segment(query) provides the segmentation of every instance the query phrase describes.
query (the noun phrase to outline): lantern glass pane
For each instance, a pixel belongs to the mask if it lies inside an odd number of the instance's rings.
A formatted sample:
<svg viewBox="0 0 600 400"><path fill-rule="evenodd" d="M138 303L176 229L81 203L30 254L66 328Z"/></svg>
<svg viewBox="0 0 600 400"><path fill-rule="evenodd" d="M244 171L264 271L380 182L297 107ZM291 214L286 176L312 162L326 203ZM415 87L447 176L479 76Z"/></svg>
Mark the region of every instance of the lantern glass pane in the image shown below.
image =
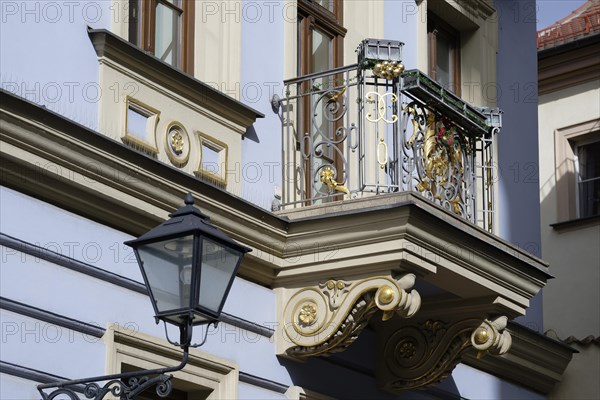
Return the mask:
<svg viewBox="0 0 600 400"><path fill-rule="evenodd" d="M192 234L184 237L143 245L138 248L138 253L143 265L149 287L155 302L156 311L160 313L192 307L190 299L191 294L193 247L194 239Z"/></svg>
<svg viewBox="0 0 600 400"><path fill-rule="evenodd" d="M234 277L236 267L242 254L238 251L227 248L218 243L204 237L202 247L202 267L200 287L199 306L218 314L223 300L230 283Z"/></svg>

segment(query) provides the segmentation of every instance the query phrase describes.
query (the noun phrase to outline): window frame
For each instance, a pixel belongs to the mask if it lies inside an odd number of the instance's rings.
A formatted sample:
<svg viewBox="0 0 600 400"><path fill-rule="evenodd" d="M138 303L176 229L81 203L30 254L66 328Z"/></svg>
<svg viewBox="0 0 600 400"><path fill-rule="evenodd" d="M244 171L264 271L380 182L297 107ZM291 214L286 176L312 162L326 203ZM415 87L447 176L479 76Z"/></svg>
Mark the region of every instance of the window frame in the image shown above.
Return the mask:
<svg viewBox="0 0 600 400"><path fill-rule="evenodd" d="M580 164L579 162L578 149L591 144L600 143L600 132L596 132L596 134L592 133L590 135L586 135L586 139L579 139L575 141L571 141L571 143L574 155L575 181L576 186L575 190L576 202L576 212L577 218L588 218L600 216L600 211L595 214L583 215L582 207L581 190L582 192L581 184L584 183L581 178ZM600 180L600 175L584 180L587 182Z"/></svg>
<svg viewBox="0 0 600 400"><path fill-rule="evenodd" d="M586 122L555 130L555 178L557 214L557 219L556 223L560 223L585 218L581 216L579 208L578 181L575 152L576 146L593 141L600 140L600 119L594 119Z"/></svg>
<svg viewBox="0 0 600 400"><path fill-rule="evenodd" d="M460 32L429 10L427 16L427 35L428 75L433 79L438 82L437 69L437 51L438 35L449 39L448 41L451 47L451 64L452 70L448 89L457 96L461 96L461 47Z"/></svg>
<svg viewBox="0 0 600 400"><path fill-rule="evenodd" d="M121 139L125 144L141 151L153 157L157 157L159 151L156 139L156 132L161 113L159 110L148 105L141 101L130 96L126 96L125 100L124 115L123 119L124 123ZM130 107L134 111L148 118L146 134L146 138L141 138L130 133L129 130L129 111Z"/></svg>
<svg viewBox="0 0 600 400"><path fill-rule="evenodd" d="M129 41L155 56L156 14L156 10L157 4L162 4L170 8L181 12L181 28L180 53L178 63L172 66L193 76L194 52L194 26L195 0L181 0L181 7L176 6L168 0L130 0L130 16Z"/></svg>
<svg viewBox="0 0 600 400"><path fill-rule="evenodd" d="M196 131L195 133L198 140L200 155L199 163L197 169L194 173L198 178L222 188L226 188L228 180L228 144L200 131ZM213 151L217 152L219 159L218 163L219 168L218 173L216 173L203 167L203 147L207 147Z"/></svg>
<svg viewBox="0 0 600 400"><path fill-rule="evenodd" d="M329 64L329 69L343 66L343 41L347 31L343 26L343 0L331 0L332 10L327 9L314 0L297 0L297 25L296 37L297 47L297 74L301 76L310 74L315 72L312 67L313 63L313 31L317 30L331 39L331 44ZM311 101L310 96L306 96L302 99L301 108L302 112L298 117L299 127L311 127L311 113L303 110L310 110ZM342 161L335 151L331 153L332 159L328 156L324 157L336 166L337 170L341 170ZM306 198L312 197L312 183L310 174L306 174L305 180ZM306 81L299 89L299 93L306 93L312 90ZM299 146L300 140L304 140L302 129L298 133L297 150L300 150ZM312 160L305 160L304 166L306 171L310 171ZM330 130L334 131L341 125L341 121L337 121ZM337 146L342 148L341 144Z"/></svg>
<svg viewBox="0 0 600 400"><path fill-rule="evenodd" d="M181 360L182 354L181 350L164 340L140 332L128 325L122 326L116 323L109 325L102 339L106 345L107 353L106 366L108 374L122 373L124 365L146 370L177 365ZM207 399L238 398L239 366L233 361L225 359L209 354L197 349L190 349L189 360L184 370L177 371L173 373L174 388L187 392L191 390L212 390Z"/></svg>

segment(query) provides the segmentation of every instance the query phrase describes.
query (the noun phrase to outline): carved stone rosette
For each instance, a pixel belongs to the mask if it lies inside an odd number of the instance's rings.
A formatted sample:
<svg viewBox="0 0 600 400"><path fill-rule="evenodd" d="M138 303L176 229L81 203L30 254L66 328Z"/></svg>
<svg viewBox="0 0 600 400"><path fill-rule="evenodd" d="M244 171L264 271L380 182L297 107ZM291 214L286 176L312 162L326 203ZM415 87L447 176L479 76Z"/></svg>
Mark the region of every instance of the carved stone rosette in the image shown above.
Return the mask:
<svg viewBox="0 0 600 400"><path fill-rule="evenodd" d="M383 320L387 320L395 314L407 319L417 312L421 304L420 295L415 290L411 290L415 282L415 274L406 274L397 279L387 276L374 277L352 282L331 279L314 286L301 289L292 294L284 310L283 319L283 338L286 354L296 358L302 358L341 351L354 341L373 315L379 310L383 311Z"/></svg>
<svg viewBox="0 0 600 400"><path fill-rule="evenodd" d="M474 347L479 352L478 357L488 352L497 355L506 353L510 348L512 341L510 334L506 331L507 317L499 317L492 320L473 318L450 322L446 322L438 320L428 320L404 326L391 330L392 334L383 340L383 348L378 352L384 359L377 375L381 386L388 391L397 392L424 387L439 382L447 377L461 360L463 355Z"/></svg>

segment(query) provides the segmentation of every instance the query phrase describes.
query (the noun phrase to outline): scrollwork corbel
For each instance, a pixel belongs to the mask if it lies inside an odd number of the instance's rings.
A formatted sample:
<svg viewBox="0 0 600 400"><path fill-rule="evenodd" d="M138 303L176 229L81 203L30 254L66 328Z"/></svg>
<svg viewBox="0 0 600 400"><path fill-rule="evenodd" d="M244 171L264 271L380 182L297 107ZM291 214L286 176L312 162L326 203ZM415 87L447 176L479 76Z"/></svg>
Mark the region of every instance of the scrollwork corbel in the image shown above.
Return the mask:
<svg viewBox="0 0 600 400"><path fill-rule="evenodd" d="M505 330L508 320L509 319L503 315L492 320L485 319L478 328L474 330L471 336L471 343L474 348L478 350L477 358L480 358L488 352L494 355L501 355L506 353L510 348L512 344L512 338L509 332Z"/></svg>
<svg viewBox="0 0 600 400"><path fill-rule="evenodd" d="M396 279L389 276L374 277L352 282L352 281L330 279L315 286L301 289L292 294L284 310L283 319L283 338L286 355L298 358L326 354L341 351L354 341L373 315L379 310L383 311L382 320L389 320L394 314L404 318L411 318L421 306L421 297L413 288L415 281L415 274L406 274Z"/></svg>
<svg viewBox="0 0 600 400"><path fill-rule="evenodd" d="M500 316L492 319L469 318L450 322L438 320L429 320L403 325L397 328L389 329L381 341L383 347L378 353L383 358L378 375L381 387L391 392L398 392L427 386L439 382L447 377L461 360L463 356L474 348L478 351L478 358L487 353L498 355L506 353L512 344L511 336L505 329L508 321L507 317Z"/></svg>

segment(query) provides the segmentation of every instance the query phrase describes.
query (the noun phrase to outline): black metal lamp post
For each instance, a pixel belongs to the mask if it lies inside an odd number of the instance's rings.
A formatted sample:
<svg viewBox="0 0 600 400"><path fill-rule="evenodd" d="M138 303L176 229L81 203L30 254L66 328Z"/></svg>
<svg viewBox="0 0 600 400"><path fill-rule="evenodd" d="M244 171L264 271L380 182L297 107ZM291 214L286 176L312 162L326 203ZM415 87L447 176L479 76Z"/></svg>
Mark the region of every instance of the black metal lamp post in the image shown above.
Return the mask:
<svg viewBox="0 0 600 400"><path fill-rule="evenodd" d="M124 243L133 248L154 309L156 322L162 321L168 323L178 326L180 330L180 342L173 342L167 337L168 342L183 348L183 357L179 366L146 371L141 371L38 385L43 400L50 400L60 396L66 396L72 400L80 400L75 391L80 390L87 399L101 400L109 393L123 400L133 399L146 389L155 385L157 394L162 397L167 396L172 390L171 375L164 374L182 369L187 363L190 347L202 346L207 337L199 344L192 344L193 325L216 324L242 259L250 249L237 243L209 223L209 218L195 207L192 195L188 193L185 198L185 206L170 215L169 219L138 238ZM109 381L102 387L94 382ZM47 395L44 389L57 388ZM80 385L85 385L82 391Z"/></svg>

